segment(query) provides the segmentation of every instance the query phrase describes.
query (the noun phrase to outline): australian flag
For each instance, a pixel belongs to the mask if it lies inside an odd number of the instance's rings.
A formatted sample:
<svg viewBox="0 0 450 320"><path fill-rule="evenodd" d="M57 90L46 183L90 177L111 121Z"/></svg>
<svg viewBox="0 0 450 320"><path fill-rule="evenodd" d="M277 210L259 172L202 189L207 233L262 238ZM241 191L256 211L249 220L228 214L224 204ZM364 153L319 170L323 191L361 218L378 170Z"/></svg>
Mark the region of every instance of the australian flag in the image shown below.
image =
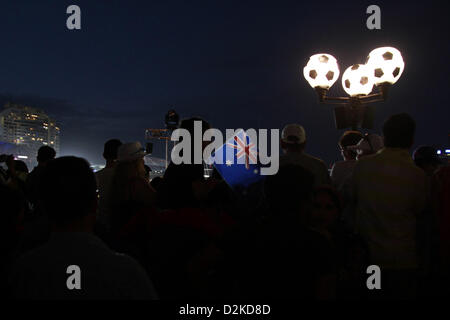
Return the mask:
<svg viewBox="0 0 450 320"><path fill-rule="evenodd" d="M265 177L260 174L260 165L258 162L258 152L256 142L251 141L250 136L247 135L245 131L241 129L232 137L227 140L221 147L217 149L213 155L215 158L213 165L227 183L233 188L239 187L240 188L246 188L252 184L260 181Z"/></svg>

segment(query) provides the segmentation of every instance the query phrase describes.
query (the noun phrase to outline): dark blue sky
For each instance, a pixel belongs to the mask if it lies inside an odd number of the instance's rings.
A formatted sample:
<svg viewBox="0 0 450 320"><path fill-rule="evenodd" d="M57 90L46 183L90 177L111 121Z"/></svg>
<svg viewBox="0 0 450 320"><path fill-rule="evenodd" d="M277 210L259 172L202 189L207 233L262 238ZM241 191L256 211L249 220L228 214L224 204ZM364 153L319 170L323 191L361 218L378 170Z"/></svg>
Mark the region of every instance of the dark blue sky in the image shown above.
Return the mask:
<svg viewBox="0 0 450 320"><path fill-rule="evenodd" d="M409 112L414 116L418 125L416 144L448 145L450 111L448 107L449 44L447 33L447 12L439 2L426 1L415 4L398 1L377 1L382 13L382 30L371 31L366 28L366 8L373 2L357 1L268 2L258 1L115 1L111 0L65 1L10 0L1 2L0 37L0 100L11 99L41 107L56 117L62 126L61 153L82 155L94 163L100 163L103 141L113 137L127 141L144 139L144 129L150 127L162 127L164 115L171 105L183 116L200 115L219 128L281 128L285 123L298 122L306 128L308 139L308 152L323 158L328 164L340 158L336 142L342 132L334 128L332 107L318 104L315 94L300 72L311 54L322 52L333 54L337 58L342 73L350 64L365 62L366 55L374 48L385 45L394 46L402 52L406 64L404 73L392 90L388 101L377 105L376 127L379 132L383 120L392 113ZM82 30L72 32L66 28L66 8L71 4L79 4L82 14ZM331 90L333 94L344 94L339 80Z"/></svg>

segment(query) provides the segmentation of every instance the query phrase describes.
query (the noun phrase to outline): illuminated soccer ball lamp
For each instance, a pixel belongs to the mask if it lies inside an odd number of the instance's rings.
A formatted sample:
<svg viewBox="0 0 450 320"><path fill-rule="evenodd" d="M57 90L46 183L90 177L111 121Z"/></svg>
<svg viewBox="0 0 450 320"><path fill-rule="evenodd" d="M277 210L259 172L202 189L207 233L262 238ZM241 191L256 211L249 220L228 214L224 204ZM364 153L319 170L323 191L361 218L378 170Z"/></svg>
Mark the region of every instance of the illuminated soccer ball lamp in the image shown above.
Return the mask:
<svg viewBox="0 0 450 320"><path fill-rule="evenodd" d="M367 58L366 64L356 64L346 69L342 77L342 84L344 91L349 95L346 97L332 97L328 96L328 92L339 76L339 68L336 60L331 54L322 53L311 56L307 64L303 69L303 75L310 85L316 90L320 102L323 103L346 106L345 107L335 108L335 114L336 124L339 129L343 125L338 125L337 114L341 114L340 118L352 118L351 122L352 129L361 126L361 120L354 120L362 115L367 118L367 108L364 106L370 103L386 100L388 90L392 84L396 83L404 71L405 64L399 50L391 47L382 47L372 50L369 54ZM375 87L376 89L375 93L371 93ZM351 113L351 117L347 116Z"/></svg>
<svg viewBox="0 0 450 320"><path fill-rule="evenodd" d="M382 47L373 50L369 54L366 64L372 71L375 79L375 84L378 85L385 83L393 84L397 82L403 72L405 65L401 53L397 49L390 47Z"/></svg>
<svg viewBox="0 0 450 320"><path fill-rule="evenodd" d="M352 97L363 95L367 95L371 93L373 88L374 82L374 78L372 75L371 69L366 65L356 64L348 68L347 68L342 77L342 84L343 88L348 95Z"/></svg>
<svg viewBox="0 0 450 320"><path fill-rule="evenodd" d="M307 64L303 70L304 77L313 88L319 87L321 88L328 89L335 83L339 76L339 69L337 64L337 60L331 55L327 54L316 54L311 56Z"/></svg>

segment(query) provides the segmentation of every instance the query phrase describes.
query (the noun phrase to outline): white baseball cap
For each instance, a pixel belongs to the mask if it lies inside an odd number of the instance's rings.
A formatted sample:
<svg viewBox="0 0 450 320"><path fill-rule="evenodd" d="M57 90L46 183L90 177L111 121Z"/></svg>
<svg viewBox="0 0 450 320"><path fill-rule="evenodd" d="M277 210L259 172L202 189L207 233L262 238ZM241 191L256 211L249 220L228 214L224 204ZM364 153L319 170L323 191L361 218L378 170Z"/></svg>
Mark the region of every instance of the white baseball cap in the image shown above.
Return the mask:
<svg viewBox="0 0 450 320"><path fill-rule="evenodd" d="M118 156L117 161L122 162L132 161L136 160L145 156L146 154L145 150L140 143L141 142L133 142L129 143L125 143L120 146L118 150Z"/></svg>
<svg viewBox="0 0 450 320"><path fill-rule="evenodd" d="M301 144L305 142L306 140L306 135L305 131L303 127L297 124L288 124L283 128L282 133L281 139L286 143L293 144Z"/></svg>
<svg viewBox="0 0 450 320"><path fill-rule="evenodd" d="M371 152L375 153L382 149L384 146L384 142L382 137L376 134L366 134L365 137L360 140L356 145L352 146L348 146L347 149L352 150L363 152Z"/></svg>

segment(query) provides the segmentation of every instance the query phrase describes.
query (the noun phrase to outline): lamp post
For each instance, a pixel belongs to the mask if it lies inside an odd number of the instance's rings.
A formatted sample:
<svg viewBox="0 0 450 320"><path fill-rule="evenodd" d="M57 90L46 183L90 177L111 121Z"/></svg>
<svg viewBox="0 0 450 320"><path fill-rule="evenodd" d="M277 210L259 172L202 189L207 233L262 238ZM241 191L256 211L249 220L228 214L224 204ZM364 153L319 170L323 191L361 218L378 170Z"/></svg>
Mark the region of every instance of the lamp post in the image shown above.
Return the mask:
<svg viewBox="0 0 450 320"><path fill-rule="evenodd" d="M351 127L354 131L361 127L370 129L373 125L373 117L374 109L368 105L375 102L384 101L387 99L389 89L400 77L404 69L404 62L400 52L396 49L391 47L383 47L372 50L369 54L365 64L356 64L347 68L342 76L342 84L344 91L349 95L346 97L332 97L328 95L329 88L338 80L340 72L337 61L332 55L323 53L312 55L303 70L303 75L308 82L315 90L321 103L336 105L338 106L334 108L336 127L340 129Z"/></svg>
<svg viewBox="0 0 450 320"><path fill-rule="evenodd" d="M180 122L180 118L178 114L174 109L170 109L165 116L164 120L166 129L158 129L152 128L146 129L145 133L145 137L147 141L156 140L161 140L165 141L165 168L167 169L169 161L168 150L169 152L169 142L171 138L171 133L178 128Z"/></svg>
<svg viewBox="0 0 450 320"><path fill-rule="evenodd" d="M170 139L170 133L169 129L156 129L150 128L145 130L145 139L148 141L154 140L165 141L165 145L166 149L165 154L165 167L167 170L168 164L168 142Z"/></svg>

